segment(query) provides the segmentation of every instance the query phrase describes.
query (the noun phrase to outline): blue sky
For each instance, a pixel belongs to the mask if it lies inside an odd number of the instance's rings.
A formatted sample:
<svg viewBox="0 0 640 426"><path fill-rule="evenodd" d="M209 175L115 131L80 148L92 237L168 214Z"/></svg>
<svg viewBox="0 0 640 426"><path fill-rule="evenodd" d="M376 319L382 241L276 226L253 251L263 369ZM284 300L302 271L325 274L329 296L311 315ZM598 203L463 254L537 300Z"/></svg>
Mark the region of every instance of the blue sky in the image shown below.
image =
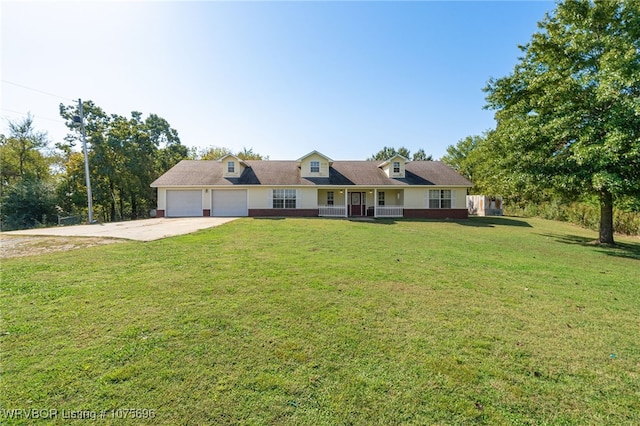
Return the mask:
<svg viewBox="0 0 640 426"><path fill-rule="evenodd" d="M385 146L405 146L413 152L421 148L438 159L445 153L446 147L469 135L479 134L494 126L493 112L483 110L485 94L481 91L491 77L501 77L511 72L520 54L517 45L527 43L544 13L555 8L551 1L437 2L157 2L1 2L2 45L1 131L6 134L7 119L21 118L30 111L39 130L47 131L52 142L61 140L67 132L58 113L58 104L90 99L107 112L127 116L132 112L157 113L177 129L184 145L197 147L222 146L237 150L248 147L273 159L295 159L315 149L337 160L364 159Z"/></svg>

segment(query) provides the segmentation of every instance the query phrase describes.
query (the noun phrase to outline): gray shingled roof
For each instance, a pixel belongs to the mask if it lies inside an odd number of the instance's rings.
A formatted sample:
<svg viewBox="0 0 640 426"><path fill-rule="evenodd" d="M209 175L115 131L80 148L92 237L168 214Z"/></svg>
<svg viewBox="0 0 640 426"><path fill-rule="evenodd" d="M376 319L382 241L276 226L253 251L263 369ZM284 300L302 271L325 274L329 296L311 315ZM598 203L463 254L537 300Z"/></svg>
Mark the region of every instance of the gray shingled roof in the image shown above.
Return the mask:
<svg viewBox="0 0 640 426"><path fill-rule="evenodd" d="M389 178L379 166L380 161L334 161L328 178L302 178L296 161L261 161L251 160L245 161L249 166L239 178L223 178L223 164L213 160L183 160L153 182L152 187L206 186L239 185L267 185L271 186L328 185L348 186L352 185L371 186L382 186L397 185L401 186L420 185L459 186L472 186L471 182L440 161L414 161L406 163L405 179Z"/></svg>

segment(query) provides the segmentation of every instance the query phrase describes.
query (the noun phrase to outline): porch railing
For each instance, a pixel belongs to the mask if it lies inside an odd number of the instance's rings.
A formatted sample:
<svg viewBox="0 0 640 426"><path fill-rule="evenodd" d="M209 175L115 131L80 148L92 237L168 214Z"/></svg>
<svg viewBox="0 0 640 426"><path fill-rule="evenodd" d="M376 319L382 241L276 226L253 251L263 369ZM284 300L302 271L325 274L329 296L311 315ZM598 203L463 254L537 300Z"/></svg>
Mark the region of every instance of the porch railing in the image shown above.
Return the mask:
<svg viewBox="0 0 640 426"><path fill-rule="evenodd" d="M346 217L346 208L347 207L343 206L323 205L319 205L319 216L326 217Z"/></svg>
<svg viewBox="0 0 640 426"><path fill-rule="evenodd" d="M403 217L403 210L404 210L403 206L377 206L375 210L375 217Z"/></svg>

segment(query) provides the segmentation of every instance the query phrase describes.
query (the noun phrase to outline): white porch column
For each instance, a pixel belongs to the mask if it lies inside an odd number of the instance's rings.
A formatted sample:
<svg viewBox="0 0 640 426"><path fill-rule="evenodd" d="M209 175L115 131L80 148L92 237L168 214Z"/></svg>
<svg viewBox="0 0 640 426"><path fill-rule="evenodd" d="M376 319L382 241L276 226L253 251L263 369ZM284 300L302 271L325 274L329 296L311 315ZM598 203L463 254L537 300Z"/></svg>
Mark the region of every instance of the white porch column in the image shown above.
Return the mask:
<svg viewBox="0 0 640 426"><path fill-rule="evenodd" d="M345 218L349 217L348 216L348 191L345 187Z"/></svg>
<svg viewBox="0 0 640 426"><path fill-rule="evenodd" d="M374 218L377 217L377 212L378 202L377 197L378 199L378 192L377 188L374 188Z"/></svg>

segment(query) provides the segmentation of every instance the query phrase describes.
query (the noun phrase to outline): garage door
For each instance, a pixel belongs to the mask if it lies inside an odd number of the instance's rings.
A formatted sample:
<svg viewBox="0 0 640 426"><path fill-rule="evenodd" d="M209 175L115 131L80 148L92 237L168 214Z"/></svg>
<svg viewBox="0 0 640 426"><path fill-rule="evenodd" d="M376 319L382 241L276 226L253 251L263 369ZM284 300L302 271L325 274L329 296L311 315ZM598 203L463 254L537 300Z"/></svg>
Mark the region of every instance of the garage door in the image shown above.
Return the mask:
<svg viewBox="0 0 640 426"><path fill-rule="evenodd" d="M202 202L202 190L167 190L166 195L166 217L180 217L201 216L203 215Z"/></svg>
<svg viewBox="0 0 640 426"><path fill-rule="evenodd" d="M216 190L212 192L212 205L211 216L225 216L229 217L246 216L248 215L247 206L247 190Z"/></svg>

